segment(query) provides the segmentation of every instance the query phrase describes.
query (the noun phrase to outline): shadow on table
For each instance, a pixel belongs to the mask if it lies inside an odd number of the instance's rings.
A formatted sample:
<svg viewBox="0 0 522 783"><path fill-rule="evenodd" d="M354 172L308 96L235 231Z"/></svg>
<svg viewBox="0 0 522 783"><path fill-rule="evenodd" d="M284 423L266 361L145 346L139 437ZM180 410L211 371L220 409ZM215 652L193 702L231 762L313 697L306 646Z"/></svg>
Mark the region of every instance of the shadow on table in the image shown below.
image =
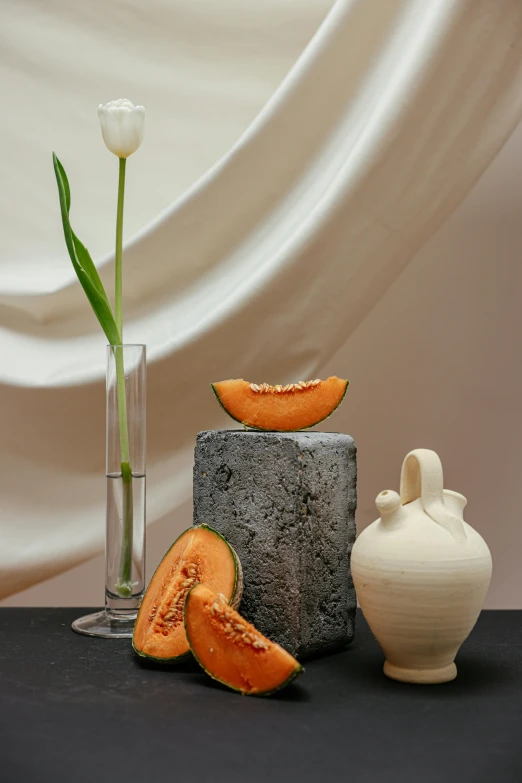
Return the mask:
<svg viewBox="0 0 522 783"><path fill-rule="evenodd" d="M297 702L306 702L310 700L309 693L302 686L297 683L291 683L285 688L266 697L255 697L258 698L268 698L272 701ZM195 675L189 678L193 683L205 688L229 693L235 693L238 697L240 694L208 676ZM203 673L200 668L200 673Z"/></svg>
<svg viewBox="0 0 522 783"><path fill-rule="evenodd" d="M383 672L384 657L374 656L367 660L364 666L359 663L353 675L358 677L362 682L385 689L407 688L410 693L416 691L425 693L429 691L446 692L450 691L455 694L486 691L490 689L497 690L503 686L509 686L518 680L520 675L516 667L503 662L502 664L463 653L456 658L457 670L457 676L455 680L437 685L406 683L393 680L385 676Z"/></svg>
<svg viewBox="0 0 522 783"><path fill-rule="evenodd" d="M189 658L179 663L169 663L143 658L133 653L130 657L134 669L141 670L181 674L187 675L184 681L202 687L224 691L231 693L231 689L214 680L206 674L195 660ZM282 690L270 695L271 700L299 702L309 701L309 695L305 689L297 683L292 683Z"/></svg>
<svg viewBox="0 0 522 783"><path fill-rule="evenodd" d="M517 667L503 662L499 664L499 662L480 658L475 655L470 655L465 653L456 657L457 669L458 673L453 685L457 688L462 688L467 690L474 689L487 689L491 687L496 688L503 685L509 685L515 681L519 681L520 673Z"/></svg>
<svg viewBox="0 0 522 783"><path fill-rule="evenodd" d="M146 670L168 672L174 672L186 674L194 674L201 671L200 667L192 657L187 657L184 661L170 663L141 657L134 653L132 655L132 661L135 667L139 669Z"/></svg>

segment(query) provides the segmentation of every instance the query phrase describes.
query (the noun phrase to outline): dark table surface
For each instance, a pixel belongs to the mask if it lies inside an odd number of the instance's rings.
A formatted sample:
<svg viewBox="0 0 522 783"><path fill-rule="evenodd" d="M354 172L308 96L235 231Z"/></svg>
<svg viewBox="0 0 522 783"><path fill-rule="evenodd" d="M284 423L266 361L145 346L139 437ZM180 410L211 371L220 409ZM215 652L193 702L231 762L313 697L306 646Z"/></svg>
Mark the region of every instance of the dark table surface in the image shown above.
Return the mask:
<svg viewBox="0 0 522 783"><path fill-rule="evenodd" d="M459 674L455 682L434 686L414 686L389 681L382 673L383 655L359 613L355 641L347 651L307 663L305 674L286 690L270 698L242 697L217 685L193 664L167 669L141 663L126 640L107 641L78 636L69 629L72 620L87 610L73 609L0 609L0 781L51 783L182 781L197 783L265 781L384 783L522 783L522 611L484 612L457 659Z"/></svg>

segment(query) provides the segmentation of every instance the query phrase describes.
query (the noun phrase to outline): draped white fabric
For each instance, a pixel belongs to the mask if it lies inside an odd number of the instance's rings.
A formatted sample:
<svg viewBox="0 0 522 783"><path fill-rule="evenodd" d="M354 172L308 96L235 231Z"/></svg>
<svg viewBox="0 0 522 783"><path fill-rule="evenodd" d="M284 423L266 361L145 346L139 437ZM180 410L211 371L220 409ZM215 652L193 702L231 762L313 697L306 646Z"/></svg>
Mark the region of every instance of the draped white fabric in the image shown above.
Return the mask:
<svg viewBox="0 0 522 783"><path fill-rule="evenodd" d="M0 596L10 594L86 559L103 548L104 340L75 278L63 246L49 151L56 149L72 181L72 225L98 261L107 287L111 281L116 162L103 148L95 112L96 103L124 95L147 106L148 124L144 146L129 162L125 262L126 341L146 342L149 356L148 456L150 523L190 497L193 442L197 431L225 423L208 389L209 381L227 376L281 382L312 376L349 336L420 247L453 210L514 129L522 110L522 7L517 0L357 0L337 2L274 0L269 2L165 0L99 0L88 4L59 0L44 4L12 1L0 34L0 75L8 103L2 126L0 289L1 530Z"/></svg>

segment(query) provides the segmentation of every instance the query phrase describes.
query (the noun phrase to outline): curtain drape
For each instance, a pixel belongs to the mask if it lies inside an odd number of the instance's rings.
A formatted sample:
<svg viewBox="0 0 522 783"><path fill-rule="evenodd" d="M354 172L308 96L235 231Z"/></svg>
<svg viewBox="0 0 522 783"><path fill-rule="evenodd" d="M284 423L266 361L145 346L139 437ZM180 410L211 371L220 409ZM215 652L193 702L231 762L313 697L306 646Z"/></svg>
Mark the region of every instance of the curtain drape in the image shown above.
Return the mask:
<svg viewBox="0 0 522 783"><path fill-rule="evenodd" d="M148 123L145 145L129 164L125 289L126 341L147 342L149 361L148 455L149 523L169 512L190 496L193 446L196 431L224 424L207 384L225 376L280 382L311 376L350 335L420 247L456 207L515 127L521 115L522 9L518 0L355 0L257 3L166 0L74 3L56 0L43 8L33 2L12 2L1 33L0 72L9 103L2 128L2 244L0 248L0 385L1 437L0 597L60 572L100 551L103 545L104 340L74 277L63 248L49 152L54 147L68 169L72 190L72 222L97 259L108 288L114 267L111 252L116 170L98 135L95 104L121 95L147 105Z"/></svg>

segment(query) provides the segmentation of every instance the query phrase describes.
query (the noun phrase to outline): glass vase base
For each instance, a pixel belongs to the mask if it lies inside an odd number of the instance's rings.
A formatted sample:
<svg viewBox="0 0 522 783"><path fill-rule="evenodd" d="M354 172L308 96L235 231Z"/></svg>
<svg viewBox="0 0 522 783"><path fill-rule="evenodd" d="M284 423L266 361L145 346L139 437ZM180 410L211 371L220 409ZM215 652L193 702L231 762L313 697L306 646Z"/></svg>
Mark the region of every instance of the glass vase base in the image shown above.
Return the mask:
<svg viewBox="0 0 522 783"><path fill-rule="evenodd" d="M79 618L72 623L72 629L77 633L89 636L101 638L119 639L124 638L129 639L133 637L134 626L137 615L137 610L118 614L114 614L103 610Z"/></svg>

